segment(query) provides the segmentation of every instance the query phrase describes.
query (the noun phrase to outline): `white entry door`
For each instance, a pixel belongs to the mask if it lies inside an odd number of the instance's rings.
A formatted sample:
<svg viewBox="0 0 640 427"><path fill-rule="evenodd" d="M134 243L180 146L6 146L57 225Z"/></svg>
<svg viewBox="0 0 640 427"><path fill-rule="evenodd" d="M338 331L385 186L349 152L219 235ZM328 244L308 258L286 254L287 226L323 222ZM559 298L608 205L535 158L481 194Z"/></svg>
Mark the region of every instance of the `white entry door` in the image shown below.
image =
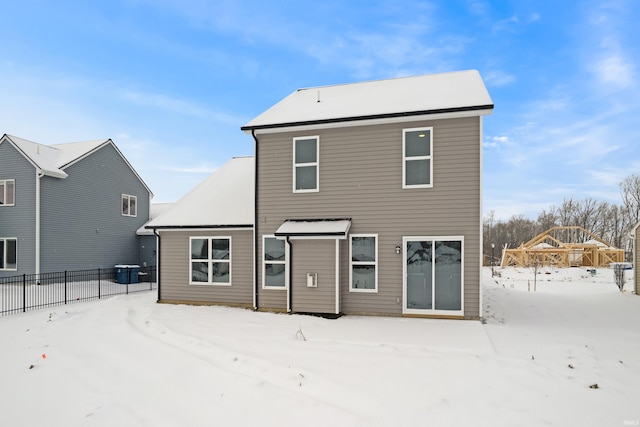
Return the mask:
<svg viewBox="0 0 640 427"><path fill-rule="evenodd" d="M463 237L403 237L404 268L403 266L404 283L403 312L408 314L463 315Z"/></svg>

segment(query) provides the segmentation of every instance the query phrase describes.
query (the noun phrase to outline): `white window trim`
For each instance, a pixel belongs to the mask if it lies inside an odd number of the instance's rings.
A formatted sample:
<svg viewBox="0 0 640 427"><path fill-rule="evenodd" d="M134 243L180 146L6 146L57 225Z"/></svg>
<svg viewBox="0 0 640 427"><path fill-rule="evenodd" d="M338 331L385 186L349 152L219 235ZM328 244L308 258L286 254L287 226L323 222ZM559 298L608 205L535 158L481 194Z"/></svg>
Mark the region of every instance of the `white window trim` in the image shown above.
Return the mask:
<svg viewBox="0 0 640 427"><path fill-rule="evenodd" d="M293 171L292 169L293 174L292 178L293 192L296 193L306 193L319 192L319 151L320 139L319 135L310 135L312 136L294 137L293 140ZM316 139L316 161L307 163L296 163L296 142L299 140L306 140L309 139ZM296 169L299 167L308 167L311 166L316 166L316 189L296 189Z"/></svg>
<svg viewBox="0 0 640 427"><path fill-rule="evenodd" d="M232 240L231 236L189 236L189 284L196 286L232 286ZM220 260L212 258L211 244L211 240L218 240L221 239L227 239L229 242L229 260ZM212 262L223 262L229 264L229 282L212 282ZM193 259L191 252L192 247L191 242L195 239L200 239L207 240L208 250L208 259ZM193 282L192 279L193 275L192 264L194 262L208 262L208 282Z"/></svg>
<svg viewBox="0 0 640 427"><path fill-rule="evenodd" d="M288 262L289 256L289 245L285 244L285 257L284 261L274 260L270 260L268 264L281 264L285 265L285 287L275 286L269 286L265 285L266 267L267 262L265 258L265 251L266 247L265 243L266 239L272 238L275 239L282 240L284 239L279 239L274 235L263 235L262 244L262 284L262 289L277 290L288 290L289 286Z"/></svg>
<svg viewBox="0 0 640 427"><path fill-rule="evenodd" d="M3 195L3 199L5 203L0 205L0 207L5 206L15 206L16 192L15 179L2 179L1 178L0 183L4 183L3 190L4 194ZM13 185L13 199L12 203L6 203L7 197L7 183L12 181Z"/></svg>
<svg viewBox="0 0 640 427"><path fill-rule="evenodd" d="M379 241L378 234L350 234L349 239L349 292L376 293L378 292L378 274L379 270L378 263L378 249ZM352 253L353 247L353 237L375 237L375 262L367 261L353 261ZM353 267L358 265L374 265L375 269L375 286L373 289L353 288Z"/></svg>
<svg viewBox="0 0 640 427"><path fill-rule="evenodd" d="M0 238L0 245L4 246L2 253L4 258L2 264L4 267L0 268L0 271L17 271L18 269L18 241L17 237L4 237ZM6 263L7 254L7 250L6 241L8 240L13 240L15 241L16 253L16 267L14 268L6 268L7 262Z"/></svg>
<svg viewBox="0 0 640 427"><path fill-rule="evenodd" d="M402 261L403 265L403 276L402 281L403 285L403 301L402 310L403 314L435 315L452 316L463 316L465 304L464 296L465 284L464 272L465 268L465 254L464 236L404 236L403 239ZM461 244L461 282L460 286L461 296L461 310L456 310L419 309L412 309L406 308L407 304L407 265L406 261L407 253L407 241L430 241L434 242L443 241L459 241ZM432 283L435 283L435 267L432 271Z"/></svg>
<svg viewBox="0 0 640 427"><path fill-rule="evenodd" d="M434 168L433 153L433 127L420 127L414 128L403 129L402 146L402 188L405 189L428 188L433 188L433 172ZM409 132L422 131L429 131L430 141L429 140L430 148L430 155L426 156L414 156L407 158L406 155L406 134ZM419 184L411 185L406 183L406 169L407 161L411 161L414 160L430 160L430 171L429 184Z"/></svg>
<svg viewBox="0 0 640 427"><path fill-rule="evenodd" d="M131 217L137 217L138 204L137 201L137 196L130 195L126 194L122 194L121 199L121 212L122 216ZM127 199L128 205L128 209L129 213L126 213L122 212L122 203L125 198ZM132 215L130 212L131 208L131 199L135 200L135 214Z"/></svg>

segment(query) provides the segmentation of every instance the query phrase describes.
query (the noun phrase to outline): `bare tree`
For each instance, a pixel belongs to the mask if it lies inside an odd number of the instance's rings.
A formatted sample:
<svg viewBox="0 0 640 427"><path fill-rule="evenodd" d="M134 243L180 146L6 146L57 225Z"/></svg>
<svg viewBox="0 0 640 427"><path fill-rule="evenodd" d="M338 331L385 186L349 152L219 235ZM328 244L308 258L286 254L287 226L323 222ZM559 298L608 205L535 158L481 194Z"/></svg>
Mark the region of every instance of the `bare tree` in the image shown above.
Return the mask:
<svg viewBox="0 0 640 427"><path fill-rule="evenodd" d="M640 218L640 175L634 174L624 179L620 184L620 191L624 207L628 210L630 224L635 224L639 222Z"/></svg>

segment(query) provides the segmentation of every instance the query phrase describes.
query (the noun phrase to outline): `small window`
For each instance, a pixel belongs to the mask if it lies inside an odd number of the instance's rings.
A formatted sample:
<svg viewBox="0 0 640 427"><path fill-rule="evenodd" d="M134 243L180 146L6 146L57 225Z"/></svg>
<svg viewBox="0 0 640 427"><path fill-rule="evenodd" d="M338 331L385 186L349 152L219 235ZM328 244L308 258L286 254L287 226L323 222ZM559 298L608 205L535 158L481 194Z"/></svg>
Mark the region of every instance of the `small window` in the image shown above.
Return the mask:
<svg viewBox="0 0 640 427"><path fill-rule="evenodd" d="M293 183L293 192L315 192L319 191L319 136L310 136L306 137L294 138L294 143L293 154L294 158Z"/></svg>
<svg viewBox="0 0 640 427"><path fill-rule="evenodd" d="M377 292L377 283L378 279L377 268L377 256L378 250L377 239L377 235L373 234L362 235L352 234L350 238L350 291L359 292Z"/></svg>
<svg viewBox="0 0 640 427"><path fill-rule="evenodd" d="M263 241L263 288L282 289L286 289L286 246L285 241L271 236L264 236Z"/></svg>
<svg viewBox="0 0 640 427"><path fill-rule="evenodd" d="M0 206L15 206L15 180L11 179L12 180L0 180Z"/></svg>
<svg viewBox="0 0 640 427"><path fill-rule="evenodd" d="M433 128L421 128L419 129L407 129L403 130L403 188L429 188L433 186L432 141Z"/></svg>
<svg viewBox="0 0 640 427"><path fill-rule="evenodd" d="M17 270L17 238L0 238L0 270Z"/></svg>
<svg viewBox="0 0 640 427"><path fill-rule="evenodd" d="M231 237L190 237L190 284L231 285Z"/></svg>
<svg viewBox="0 0 640 427"><path fill-rule="evenodd" d="M122 215L124 216L137 217L137 197L135 196L123 194L122 197Z"/></svg>

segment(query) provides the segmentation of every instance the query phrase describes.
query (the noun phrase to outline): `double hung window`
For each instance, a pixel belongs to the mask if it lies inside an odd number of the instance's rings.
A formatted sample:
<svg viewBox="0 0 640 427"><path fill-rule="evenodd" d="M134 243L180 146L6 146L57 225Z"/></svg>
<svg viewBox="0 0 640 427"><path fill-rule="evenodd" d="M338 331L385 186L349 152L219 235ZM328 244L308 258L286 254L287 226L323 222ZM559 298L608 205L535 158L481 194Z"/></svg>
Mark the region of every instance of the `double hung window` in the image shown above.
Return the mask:
<svg viewBox="0 0 640 427"><path fill-rule="evenodd" d="M262 279L263 288L282 289L286 289L286 245L284 240L278 239L272 236L264 236L263 241L263 272Z"/></svg>
<svg viewBox="0 0 640 427"><path fill-rule="evenodd" d="M403 130L403 188L429 188L433 186L433 127L409 129Z"/></svg>
<svg viewBox="0 0 640 427"><path fill-rule="evenodd" d="M309 136L305 137L294 138L293 143L293 154L294 158L293 173L293 192L315 192L319 191L319 136Z"/></svg>
<svg viewBox="0 0 640 427"><path fill-rule="evenodd" d="M373 234L354 234L350 236L350 290L356 292L377 292L378 272L377 266L378 252L377 235Z"/></svg>
<svg viewBox="0 0 640 427"><path fill-rule="evenodd" d="M190 284L231 285L231 237L190 237Z"/></svg>
<svg viewBox="0 0 640 427"><path fill-rule="evenodd" d="M0 180L0 206L13 206L15 203L15 180L11 179Z"/></svg>
<svg viewBox="0 0 640 427"><path fill-rule="evenodd" d="M0 270L17 270L17 238L0 238Z"/></svg>
<svg viewBox="0 0 640 427"><path fill-rule="evenodd" d="M137 197L135 196L123 194L122 197L122 215L124 216L137 217Z"/></svg>

